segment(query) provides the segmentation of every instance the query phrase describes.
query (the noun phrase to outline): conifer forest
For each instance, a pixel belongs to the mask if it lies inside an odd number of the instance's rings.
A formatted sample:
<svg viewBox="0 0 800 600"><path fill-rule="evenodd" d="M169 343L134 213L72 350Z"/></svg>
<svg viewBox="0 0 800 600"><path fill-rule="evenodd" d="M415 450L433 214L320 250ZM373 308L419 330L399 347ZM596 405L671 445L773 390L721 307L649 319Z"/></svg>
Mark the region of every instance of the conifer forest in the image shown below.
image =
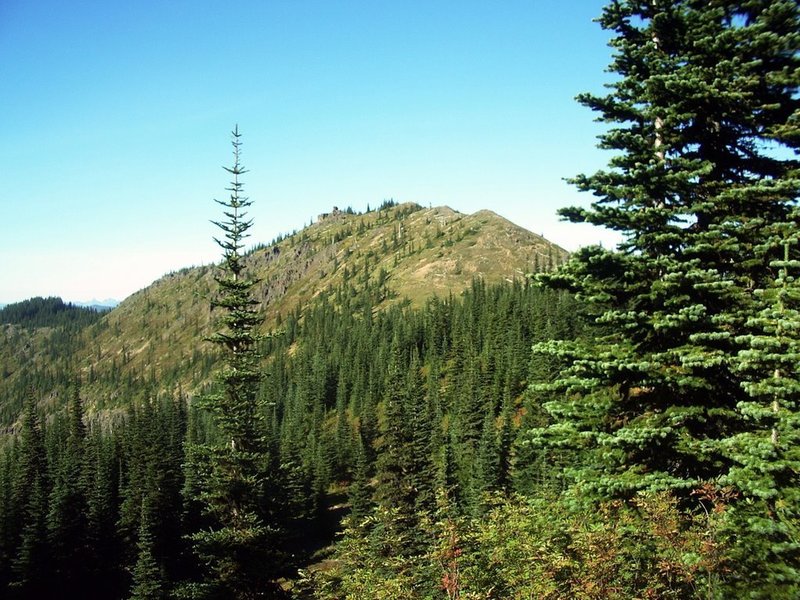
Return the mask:
<svg viewBox="0 0 800 600"><path fill-rule="evenodd" d="M623 236L617 249L589 245L569 255L536 235L536 245L498 256L487 273L519 259L518 275L484 276L469 253L484 230L449 213L391 201L363 213L335 210L304 230L252 247L250 202L245 190L244 139L236 126L216 226L220 263L173 273L105 313L41 297L0 308L0 598L393 600L630 599L800 599L800 4L795 0L613 0L598 18L615 51L604 94L577 97L605 127L598 143L609 155L606 169L573 177L572 184L592 197L591 206L560 209L563 219L610 228ZM420 291L405 268L438 257L463 284L459 289ZM503 238L522 245L523 234L508 228ZM277 274L262 278L256 268L278 264ZM290 304L275 304L311 279ZM485 228L500 218L485 210Z"/></svg>

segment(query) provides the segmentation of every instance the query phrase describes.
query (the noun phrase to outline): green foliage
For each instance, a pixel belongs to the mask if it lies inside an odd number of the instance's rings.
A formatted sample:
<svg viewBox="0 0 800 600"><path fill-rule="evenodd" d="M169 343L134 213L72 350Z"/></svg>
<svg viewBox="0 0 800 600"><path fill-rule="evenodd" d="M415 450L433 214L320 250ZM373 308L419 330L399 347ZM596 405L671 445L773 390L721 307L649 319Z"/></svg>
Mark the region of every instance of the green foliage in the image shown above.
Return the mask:
<svg viewBox="0 0 800 600"><path fill-rule="evenodd" d="M149 516L150 508L149 503L145 501L142 505L142 512L137 543L137 560L132 572L133 579L130 600L157 600L166 598L163 574L154 556L154 545Z"/></svg>
<svg viewBox="0 0 800 600"><path fill-rule="evenodd" d="M265 376L255 394L263 421L266 485L259 493L269 525L270 552L262 554L249 528L232 544L220 527L220 517L207 509L208 483L225 483L225 477L214 475L214 461L232 459L215 445L225 438L209 411L193 408L186 414L182 396L132 398L124 416L103 432L98 422L76 418L82 408L79 395L72 393L72 410L57 414L47 434L44 470L54 489L71 489L63 474L68 465L77 464L88 545L88 577L99 586L96 597L144 597L150 594L193 596L231 595L208 575L240 577L246 567L276 573L282 565L277 550L291 546L298 566L311 554L310 533L318 530L330 506L324 501L330 487L350 483L352 539L345 537L340 551L356 564L350 585L371 597L436 597L442 590L443 559L436 558L446 529L487 502L481 498L485 469L456 469L453 457L468 438L476 453L494 466L491 481L507 480L511 470L509 451L529 371L529 346L555 331L540 324L574 313L570 296L522 285L486 286L477 283L461 297L430 301L422 310L407 306L376 313L356 294L341 308L325 297L284 319L284 334L259 340ZM478 402L462 403L460 376L465 369L475 372ZM217 571L192 559L185 534L208 533L194 545ZM479 423L476 440L458 433L459 423ZM307 506L301 519L297 505L317 495L316 507ZM447 509L439 507L433 498L447 489ZM279 597L278 588L265 580L264 592ZM8 453L10 470L18 470L18 457ZM51 578L59 561L53 560L48 567ZM62 497L63 491L50 491L48 498ZM328 590L338 589L336 581L328 581ZM211 553L223 547L224 557ZM397 487L382 484L391 479Z"/></svg>
<svg viewBox="0 0 800 600"><path fill-rule="evenodd" d="M38 297L7 305L0 310L0 324L14 324L29 328L69 326L74 329L79 329L95 323L102 317L102 313L94 309L76 306L71 303L64 303L62 299L57 297L45 298Z"/></svg>
<svg viewBox="0 0 800 600"><path fill-rule="evenodd" d="M116 528L124 549L124 564L134 576L142 561L154 562L160 573L160 584L166 592L169 587L165 582L175 582L183 576L186 569L185 556L188 552L182 520L183 509L181 491L184 484L183 464L185 460L183 448L186 420L182 406L183 399L166 398L161 401L152 398L131 407L122 440L122 453L125 459L121 480L119 515ZM140 572L139 579L130 583L133 587L152 584L150 576Z"/></svg>
<svg viewBox="0 0 800 600"><path fill-rule="evenodd" d="M630 504L615 502L602 504L591 512L574 512L551 499L493 498L491 509L480 523L471 525L464 536L459 564L462 598L619 598L695 598L718 597L717 581L728 570L718 551L719 515L686 515L678 510L675 500L666 494L638 495Z"/></svg>
<svg viewBox="0 0 800 600"><path fill-rule="evenodd" d="M35 299L6 307L12 310L6 315L12 323L0 326L0 399L0 422L7 426L13 424L23 411L24 399L31 388L41 391L41 395L64 393L72 384L76 373L75 356L82 344L84 333L101 317L95 311L73 307L62 303L59 298L45 300Z"/></svg>
<svg viewBox="0 0 800 600"><path fill-rule="evenodd" d="M320 597L355 597L418 598L440 597L443 566L431 553L442 542L446 525L487 509L482 490L511 489L512 449L527 380L531 344L553 334L555 330L542 322L576 318L570 296L522 285L486 286L477 282L461 297L430 301L422 311L408 308L358 314L346 305L341 309L323 300L306 311L294 338L275 337L269 342L267 378L285 385L285 395L275 390L276 409L285 415L283 432L292 431L299 423L321 427L317 433L304 428L306 438L325 437L325 430L339 430L341 413L352 420L344 429L355 432L354 462L343 466L350 476L351 511L343 541L335 546L334 560L346 565L328 577L315 571L306 572L303 594L315 587ZM315 417L319 405L303 401L306 413L296 414L298 399L306 397L305 387L313 385L301 374L318 364L316 382L329 381L334 388L316 393L329 417ZM487 463L479 468L462 458L469 452ZM580 326L569 322L562 330L575 332ZM474 424L474 431L467 436L460 428ZM463 393L474 387L469 402L464 402ZM474 373L473 379L463 382L465 371ZM340 406L349 393L350 402Z"/></svg>
<svg viewBox="0 0 800 600"><path fill-rule="evenodd" d="M538 345L537 351L569 363L553 382L542 382L535 390L546 397L547 420L532 432L528 440L546 456L565 450L578 459L570 475L570 489L577 498L633 498L638 491L672 490L686 501L708 481L718 488L733 484L737 497L726 517L730 553L742 567L728 583L731 597L795 598L800 580L797 527L798 468L795 439L797 378L794 342L797 326L790 275L798 257L798 123L800 71L800 9L795 1L699 2L683 1L615 2L607 6L599 23L614 33L612 70L619 75L606 96L581 95L580 100L611 126L601 137L601 147L616 151L607 170L574 178L578 188L596 195L591 209L565 208L561 214L572 221L601 225L621 232L625 239L616 252L594 247L579 250L561 270L541 278L552 286L573 291L595 327L590 341Z"/></svg>
<svg viewBox="0 0 800 600"><path fill-rule="evenodd" d="M0 524L0 548L7 560L0 571L0 595L15 598L39 598L66 595L93 598L123 598L142 581L140 561L151 560L156 562L166 594L186 573L180 499L185 421L174 401L152 402L134 408L114 429L103 432L95 422L90 429L84 419L78 384L71 390L68 411L57 413L46 430L42 427L33 393L29 397L18 440L0 453ZM132 583L128 576L137 573L138 580ZM139 546L142 538L147 538L145 548Z"/></svg>
<svg viewBox="0 0 800 600"><path fill-rule="evenodd" d="M436 565L430 561L426 551L409 550L398 554L396 549L412 543L414 547L419 547L402 524L405 519L397 510L379 507L364 524L345 529L341 542L337 546L336 558L332 570L312 574L312 581L306 583L306 589L310 588L314 598L322 599L345 598L373 598L386 600L413 599L434 597L437 588ZM364 536L364 527L371 533Z"/></svg>
<svg viewBox="0 0 800 600"><path fill-rule="evenodd" d="M89 579L88 571L92 558L89 550L87 481L84 476L87 470L85 449L86 435L79 385L76 381L69 403L67 419L68 427L64 447L53 460L55 468L51 469L53 482L49 500L49 511L47 517L47 541L52 558L50 567L55 575L52 582L55 588L70 596L80 595L80 590L86 586Z"/></svg>
<svg viewBox="0 0 800 600"><path fill-rule="evenodd" d="M232 176L229 201L216 201L224 207L225 221L214 223L225 233L217 242L222 249L224 259L222 272L214 278L219 286L219 294L212 304L213 308L223 310L218 319L220 328L210 340L225 350L225 364L218 377L221 391L203 396L199 404L211 414L215 432L214 439L196 449L206 467L201 472L198 486L205 513L211 520L211 526L191 535L195 550L207 573L199 590L208 597L245 598L262 597L266 590L273 588L278 565L273 545L276 533L269 517L268 479L270 475L263 413L258 405L258 386L261 375L258 369L257 327L261 320L252 292L255 282L243 276L244 266L242 254L243 240L252 224L245 212L252 202L242 196L243 185L238 178L245 172L240 163L240 135L237 128L233 131L234 165L226 169Z"/></svg>
<svg viewBox="0 0 800 600"><path fill-rule="evenodd" d="M17 471L13 494L13 507L16 526L11 538L16 551L12 563L12 577L9 587L19 598L35 598L45 594L49 582L47 577L48 565L47 524L49 481L43 431L39 418L34 393L31 389L27 399L20 437L20 447Z"/></svg>
<svg viewBox="0 0 800 600"><path fill-rule="evenodd" d="M384 528L398 517L393 511L377 510L370 521L371 536L364 536L361 528L346 528L331 569L307 575L306 588L315 590L307 595L316 599L349 598L501 600L530 598L553 599L572 598L588 600L642 598L721 598L721 584L734 567L721 552L723 544L722 525L727 507L723 498L703 498L710 508L708 512L695 503L696 512L687 513L679 509L675 498L666 493L637 495L631 502L604 502L588 512L574 510L554 498L527 499L519 496L492 495L486 498L487 512L479 518L454 517L447 508L447 502L441 495L439 508L424 524L430 542L416 553L399 556L386 549L408 542L395 527Z"/></svg>
<svg viewBox="0 0 800 600"><path fill-rule="evenodd" d="M799 261L790 259L790 252L798 243L798 229L784 225L775 227L773 235L759 247L760 251L770 253L776 247L783 247L783 257L770 261L775 277L765 287L754 292L763 308L745 322L748 333L739 337L744 347L738 352L735 368L750 398L737 406L756 426L731 437L726 447L734 463L725 480L743 492L750 502L739 510L729 525L731 535L747 541L735 546L733 551L737 561L752 571L767 572L762 597L779 597L786 592L785 582L793 582L796 590L800 581L800 462L800 407L797 400L800 389L800 309L800 290L797 283ZM747 593L749 575L736 583L736 593Z"/></svg>

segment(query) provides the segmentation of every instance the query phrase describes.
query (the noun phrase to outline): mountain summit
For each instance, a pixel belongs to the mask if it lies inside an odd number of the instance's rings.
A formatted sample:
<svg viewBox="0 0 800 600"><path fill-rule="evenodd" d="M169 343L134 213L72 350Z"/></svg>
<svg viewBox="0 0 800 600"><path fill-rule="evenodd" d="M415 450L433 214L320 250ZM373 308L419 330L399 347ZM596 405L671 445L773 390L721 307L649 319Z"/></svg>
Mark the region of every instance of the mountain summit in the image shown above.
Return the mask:
<svg viewBox="0 0 800 600"><path fill-rule="evenodd" d="M300 231L253 248L245 257L248 275L259 281L255 291L265 316L265 333L279 328L289 314L300 318L305 308L322 299L354 309L346 297L363 303L358 309L376 311L400 302L418 306L434 295L442 297L462 292L476 278L488 283L523 281L529 273L552 268L566 259L567 251L485 209L467 216L448 207L423 208L415 204L392 204L361 214L334 209ZM149 380L163 390L165 385L178 386L190 393L205 383L215 357L204 339L213 331L211 301L216 294L215 266L199 266L170 273L126 299L83 332L72 355L84 382L82 393L89 401L89 411L114 407L131 388L141 393ZM8 390L14 375L9 373L0 386Z"/></svg>

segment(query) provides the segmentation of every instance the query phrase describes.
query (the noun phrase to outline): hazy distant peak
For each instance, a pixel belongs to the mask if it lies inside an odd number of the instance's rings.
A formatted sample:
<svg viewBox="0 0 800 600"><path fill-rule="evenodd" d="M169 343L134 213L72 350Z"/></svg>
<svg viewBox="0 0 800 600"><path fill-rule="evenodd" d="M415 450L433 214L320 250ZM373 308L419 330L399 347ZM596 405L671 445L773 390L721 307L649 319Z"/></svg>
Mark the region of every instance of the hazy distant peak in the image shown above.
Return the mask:
<svg viewBox="0 0 800 600"><path fill-rule="evenodd" d="M116 307L120 303L117 299L108 298L104 300L98 300L94 298L88 301L75 301L71 303L76 306L83 307L94 308L100 310L107 310Z"/></svg>

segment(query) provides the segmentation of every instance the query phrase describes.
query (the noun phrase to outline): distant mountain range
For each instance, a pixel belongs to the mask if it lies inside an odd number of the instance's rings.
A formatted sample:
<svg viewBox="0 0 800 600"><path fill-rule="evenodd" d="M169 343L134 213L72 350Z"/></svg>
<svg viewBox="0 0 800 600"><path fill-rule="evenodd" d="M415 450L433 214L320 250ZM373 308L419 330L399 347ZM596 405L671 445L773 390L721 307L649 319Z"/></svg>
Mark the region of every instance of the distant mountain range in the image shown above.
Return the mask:
<svg viewBox="0 0 800 600"><path fill-rule="evenodd" d="M91 308L101 312L110 310L121 303L117 300L109 298L101 301L94 299L87 301L76 301L72 302L73 305L86 308ZM2 308L1 304L0 308Z"/></svg>

